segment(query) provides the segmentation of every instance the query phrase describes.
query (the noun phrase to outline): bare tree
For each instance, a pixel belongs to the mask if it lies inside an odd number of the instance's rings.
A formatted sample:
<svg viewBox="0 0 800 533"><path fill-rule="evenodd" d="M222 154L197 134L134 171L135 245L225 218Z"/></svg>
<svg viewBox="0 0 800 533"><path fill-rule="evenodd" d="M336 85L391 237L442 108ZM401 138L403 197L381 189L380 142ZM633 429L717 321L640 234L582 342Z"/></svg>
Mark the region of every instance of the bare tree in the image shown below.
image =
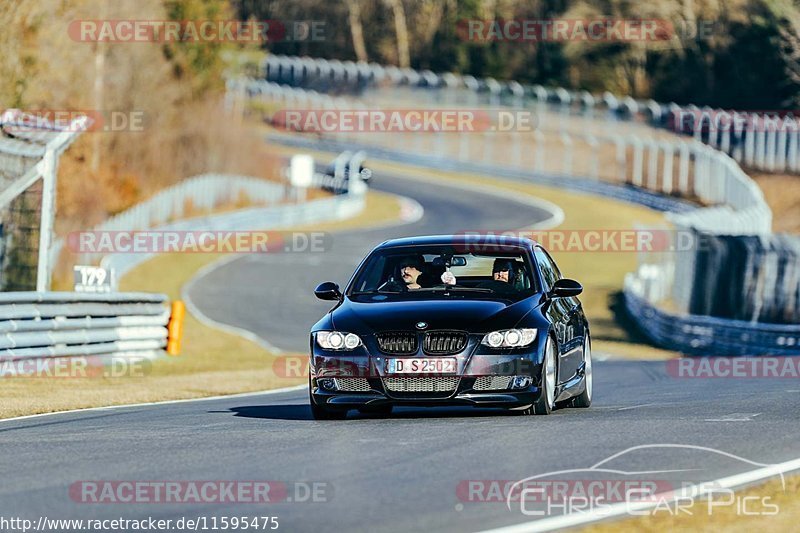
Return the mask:
<svg viewBox="0 0 800 533"><path fill-rule="evenodd" d="M402 0L386 0L387 5L392 9L394 20L397 44L398 64L401 68L406 68L410 66L410 56L408 32L405 13L402 2Z"/></svg>
<svg viewBox="0 0 800 533"><path fill-rule="evenodd" d="M360 0L347 0L347 4L349 13L349 21L353 43L354 50L358 61L367 62L368 58L363 33L363 27L361 21L361 9Z"/></svg>

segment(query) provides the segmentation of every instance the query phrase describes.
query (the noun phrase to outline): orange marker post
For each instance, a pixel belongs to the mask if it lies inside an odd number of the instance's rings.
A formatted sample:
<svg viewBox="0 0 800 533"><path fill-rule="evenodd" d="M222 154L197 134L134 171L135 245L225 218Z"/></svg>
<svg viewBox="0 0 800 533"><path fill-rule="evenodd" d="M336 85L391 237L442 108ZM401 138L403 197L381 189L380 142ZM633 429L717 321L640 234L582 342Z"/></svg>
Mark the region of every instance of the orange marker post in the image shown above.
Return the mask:
<svg viewBox="0 0 800 533"><path fill-rule="evenodd" d="M168 325L167 354L175 356L180 355L180 350L183 332L183 323L185 315L185 305L181 300L175 300L171 306L171 315Z"/></svg>

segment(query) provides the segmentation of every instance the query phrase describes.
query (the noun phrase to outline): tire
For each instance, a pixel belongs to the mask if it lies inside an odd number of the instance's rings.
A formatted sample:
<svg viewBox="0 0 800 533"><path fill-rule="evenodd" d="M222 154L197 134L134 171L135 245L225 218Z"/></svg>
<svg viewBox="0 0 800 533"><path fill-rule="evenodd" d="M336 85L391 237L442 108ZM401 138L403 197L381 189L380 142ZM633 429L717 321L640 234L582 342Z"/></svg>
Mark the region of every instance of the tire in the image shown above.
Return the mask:
<svg viewBox="0 0 800 533"><path fill-rule="evenodd" d="M541 386L541 393L538 400L529 407L521 412L523 415L549 415L555 408L555 391L557 380L557 361L555 345L552 337L548 337L546 344L543 362Z"/></svg>
<svg viewBox="0 0 800 533"><path fill-rule="evenodd" d="M309 402L312 416L314 420L344 420L347 415L347 410L332 410L317 404L314 400L311 390L312 390L310 376L309 379Z"/></svg>
<svg viewBox="0 0 800 533"><path fill-rule="evenodd" d="M591 341L588 333L585 339L583 348L585 365L584 369L585 375L584 379L585 387L583 392L572 400L572 407L581 408L586 408L591 407L593 390L592 360L591 349Z"/></svg>

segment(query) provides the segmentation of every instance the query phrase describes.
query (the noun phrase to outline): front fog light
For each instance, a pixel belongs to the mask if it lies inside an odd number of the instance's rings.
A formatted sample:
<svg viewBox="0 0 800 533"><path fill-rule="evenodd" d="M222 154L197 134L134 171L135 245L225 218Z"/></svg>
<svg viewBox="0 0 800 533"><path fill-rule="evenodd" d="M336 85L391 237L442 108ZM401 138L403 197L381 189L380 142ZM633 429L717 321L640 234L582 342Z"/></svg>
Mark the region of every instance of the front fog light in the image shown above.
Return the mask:
<svg viewBox="0 0 800 533"><path fill-rule="evenodd" d="M512 383L512 388L517 389L522 389L530 387L532 383L532 379L531 376L514 376Z"/></svg>
<svg viewBox="0 0 800 533"><path fill-rule="evenodd" d="M336 385L335 380L331 378L325 378L319 379L317 381L318 386L322 389L329 390L336 390Z"/></svg>

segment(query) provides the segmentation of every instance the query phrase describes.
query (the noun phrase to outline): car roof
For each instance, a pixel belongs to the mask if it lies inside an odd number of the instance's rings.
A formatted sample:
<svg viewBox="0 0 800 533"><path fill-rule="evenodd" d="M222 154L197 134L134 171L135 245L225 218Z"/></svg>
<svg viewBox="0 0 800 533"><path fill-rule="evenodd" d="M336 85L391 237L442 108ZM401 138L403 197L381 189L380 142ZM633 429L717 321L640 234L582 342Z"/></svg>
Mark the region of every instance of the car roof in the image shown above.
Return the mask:
<svg viewBox="0 0 800 533"><path fill-rule="evenodd" d="M383 249L399 247L426 245L485 245L489 246L493 245L514 246L525 248L530 248L537 244L535 240L510 234L476 233L465 233L446 235L433 235L406 237L387 240L380 244L376 249Z"/></svg>

